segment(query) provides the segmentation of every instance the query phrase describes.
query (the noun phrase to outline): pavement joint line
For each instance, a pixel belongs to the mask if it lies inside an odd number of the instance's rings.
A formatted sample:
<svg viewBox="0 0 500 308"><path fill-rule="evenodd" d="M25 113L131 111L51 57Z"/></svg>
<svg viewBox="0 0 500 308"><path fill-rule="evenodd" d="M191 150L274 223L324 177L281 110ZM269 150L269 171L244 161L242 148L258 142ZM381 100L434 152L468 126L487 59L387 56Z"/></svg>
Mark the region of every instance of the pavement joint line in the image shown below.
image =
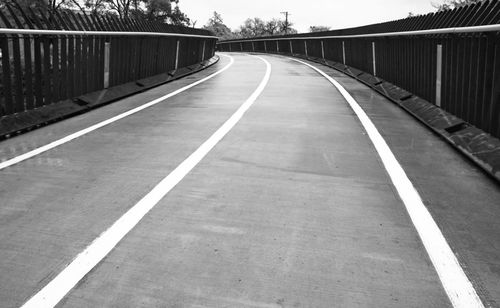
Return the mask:
<svg viewBox="0 0 500 308"><path fill-rule="evenodd" d="M355 100L341 84L318 68L303 61L291 58L287 58L312 68L336 87L356 114L374 146L392 182L405 206L410 217L419 235L452 305L456 308L485 308L471 282L468 278L435 221L423 202L419 194L392 152L384 139L368 116Z"/></svg>
<svg viewBox="0 0 500 308"><path fill-rule="evenodd" d="M266 64L266 73L257 88L250 96L224 124L217 129L202 145L191 154L137 203L125 213L109 228L98 237L65 268L53 279L21 307L25 308L55 307L77 284L82 279L100 262L110 253L113 249L142 219L170 191L212 150L239 121L261 94L269 81L271 73L271 64L260 56L251 56L259 59Z"/></svg>
<svg viewBox="0 0 500 308"><path fill-rule="evenodd" d="M0 170L4 169L11 166L50 150L96 130L150 107L155 105L165 100L183 92L216 76L227 70L234 62L234 58L226 55L222 55L230 59L230 62L224 67L218 71L206 77L181 88L154 100L140 106L98 123L45 145L23 154L17 156L0 163Z"/></svg>

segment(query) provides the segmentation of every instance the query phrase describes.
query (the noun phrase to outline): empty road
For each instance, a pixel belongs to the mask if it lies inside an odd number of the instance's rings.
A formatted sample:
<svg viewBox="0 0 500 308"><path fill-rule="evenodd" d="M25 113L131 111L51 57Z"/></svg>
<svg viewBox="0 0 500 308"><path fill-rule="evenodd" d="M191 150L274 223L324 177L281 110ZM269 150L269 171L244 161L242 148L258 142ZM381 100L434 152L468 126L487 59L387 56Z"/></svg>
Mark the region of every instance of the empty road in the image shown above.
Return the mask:
<svg viewBox="0 0 500 308"><path fill-rule="evenodd" d="M308 65L280 56L226 53L217 64L201 72L73 118L0 142L0 247L0 307L245 307L473 307L500 307L500 186L400 108L360 83L328 67L307 62L333 78L346 92Z"/></svg>

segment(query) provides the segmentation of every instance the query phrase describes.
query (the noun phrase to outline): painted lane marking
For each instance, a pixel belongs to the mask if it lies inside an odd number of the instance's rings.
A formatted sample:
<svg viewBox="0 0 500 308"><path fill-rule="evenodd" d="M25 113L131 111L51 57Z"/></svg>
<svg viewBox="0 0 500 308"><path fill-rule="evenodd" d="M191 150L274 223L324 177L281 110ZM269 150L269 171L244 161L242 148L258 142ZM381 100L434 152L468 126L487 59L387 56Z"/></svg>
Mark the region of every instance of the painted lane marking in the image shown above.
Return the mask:
<svg viewBox="0 0 500 308"><path fill-rule="evenodd" d="M82 252L60 273L21 307L28 308L53 307L88 273L118 244L129 231L133 229L146 214L196 166L238 122L252 105L265 88L269 80L271 72L271 66L269 62L259 56L253 56L266 63L266 73L259 85L253 93L221 127L194 152L161 181L146 195L97 238Z"/></svg>
<svg viewBox="0 0 500 308"><path fill-rule="evenodd" d="M404 204L415 227L434 266L445 290L453 306L457 308L465 308L484 307L472 284L467 277L439 228L424 204L417 191L385 141L375 126L364 111L355 100L345 89L342 85L319 69L305 62L295 59L287 58L303 64L313 69L324 77L338 89L358 117L380 157L391 179L391 180Z"/></svg>
<svg viewBox="0 0 500 308"><path fill-rule="evenodd" d="M16 164L57 147L89 133L117 121L157 104L165 100L185 91L210 79L220 74L225 71L234 63L234 59L226 55L222 55L229 58L230 62L220 70L200 80L190 84L168 94L135 108L118 115L79 131L45 145L23 154L0 163L0 170Z"/></svg>

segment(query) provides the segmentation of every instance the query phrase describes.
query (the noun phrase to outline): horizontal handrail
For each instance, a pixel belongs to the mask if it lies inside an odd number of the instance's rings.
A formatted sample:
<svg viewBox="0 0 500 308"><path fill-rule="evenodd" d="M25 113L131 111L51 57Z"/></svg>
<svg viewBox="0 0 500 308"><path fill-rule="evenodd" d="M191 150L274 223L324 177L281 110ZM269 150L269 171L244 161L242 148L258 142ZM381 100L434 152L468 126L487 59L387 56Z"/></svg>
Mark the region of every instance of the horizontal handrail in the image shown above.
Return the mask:
<svg viewBox="0 0 500 308"><path fill-rule="evenodd" d="M264 38L256 38L241 40L234 40L222 41L219 43L240 43L254 41L265 41L288 40L311 40L326 39L359 38L381 37L404 36L426 35L447 34L470 33L493 32L500 31L500 24L496 24L494 25L490 25L467 27L444 28L440 29L420 30L415 31L397 32L382 33L364 34L355 35L333 36L302 37L286 37L274 38L270 37Z"/></svg>
<svg viewBox="0 0 500 308"><path fill-rule="evenodd" d="M108 31L96 31L74 30L51 30L29 29L20 29L0 28L0 34L23 35L72 35L95 36L155 36L178 37L205 38L215 39L218 37L212 36L199 35L176 33L145 32L130 32Z"/></svg>

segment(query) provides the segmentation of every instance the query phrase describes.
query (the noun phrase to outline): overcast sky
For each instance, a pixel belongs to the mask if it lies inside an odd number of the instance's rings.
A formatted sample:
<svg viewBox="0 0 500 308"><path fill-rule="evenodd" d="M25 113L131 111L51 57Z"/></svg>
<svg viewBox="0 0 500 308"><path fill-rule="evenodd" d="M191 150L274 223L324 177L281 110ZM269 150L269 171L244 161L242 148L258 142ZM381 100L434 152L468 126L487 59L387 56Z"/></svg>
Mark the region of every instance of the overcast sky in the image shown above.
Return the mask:
<svg viewBox="0 0 500 308"><path fill-rule="evenodd" d="M435 11L430 2L440 3L444 0L300 0L180 0L179 5L181 10L186 13L191 20L197 21L196 27L203 27L215 11L221 14L225 24L233 30L237 29L248 18L259 17L265 20L276 18L285 18L280 12L286 11L290 12L289 20L293 23L295 28L301 32L308 32L309 26L329 26L333 29L338 29L388 21L407 17L408 13L423 14Z"/></svg>

